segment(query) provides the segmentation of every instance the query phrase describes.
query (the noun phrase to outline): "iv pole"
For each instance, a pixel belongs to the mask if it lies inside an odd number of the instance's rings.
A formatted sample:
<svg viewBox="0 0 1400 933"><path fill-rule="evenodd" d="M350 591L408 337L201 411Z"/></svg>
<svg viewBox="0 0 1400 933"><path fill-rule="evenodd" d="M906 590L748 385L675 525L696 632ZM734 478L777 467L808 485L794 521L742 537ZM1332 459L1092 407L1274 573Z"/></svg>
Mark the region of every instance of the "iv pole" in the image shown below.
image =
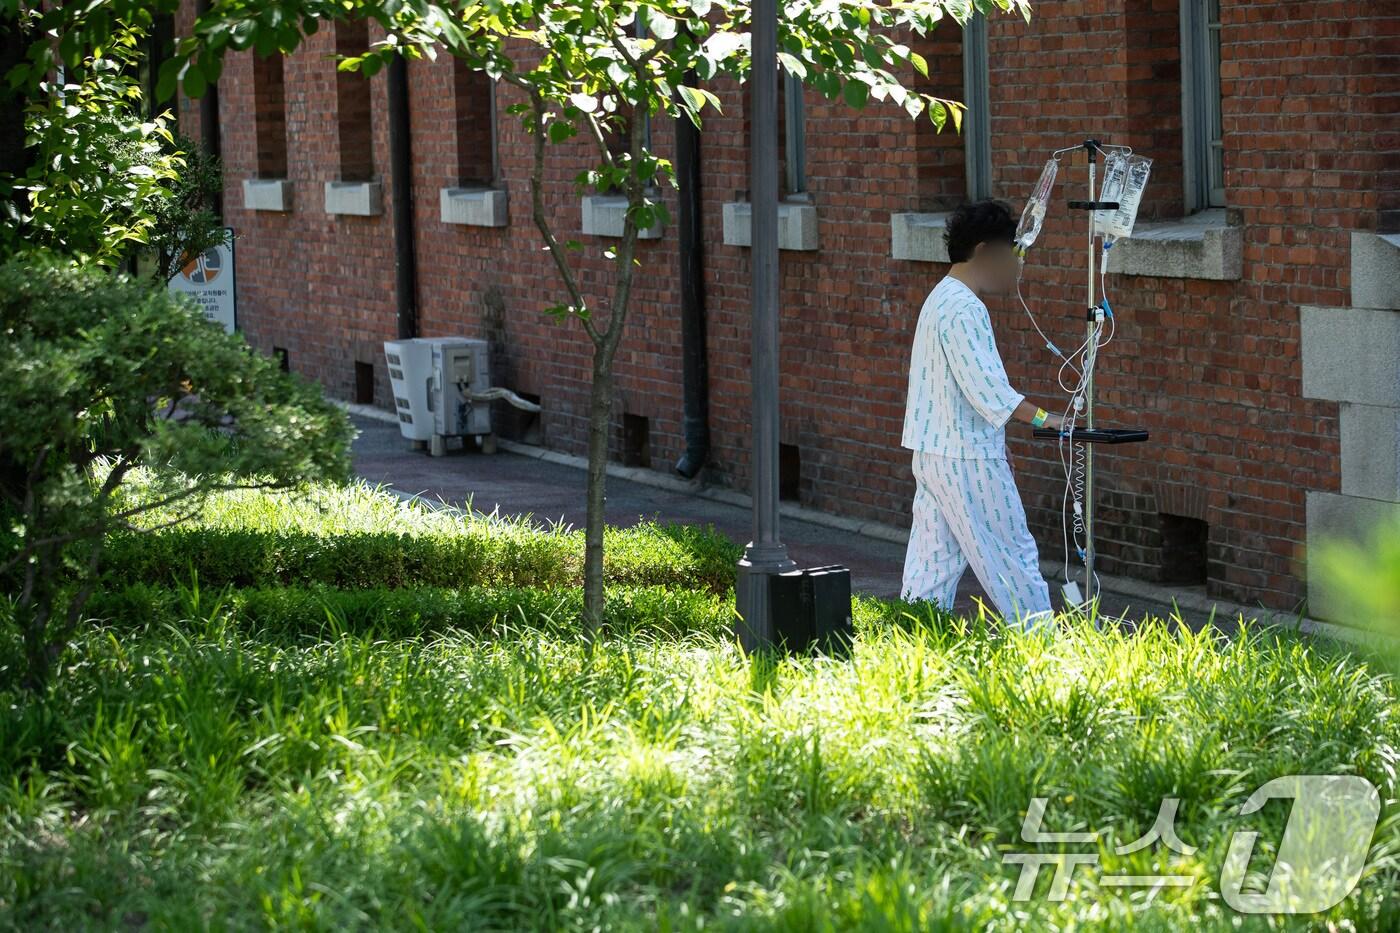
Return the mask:
<svg viewBox="0 0 1400 933"><path fill-rule="evenodd" d="M1083 378L1084 426L1074 428L1069 439L1070 445L1083 445L1084 493L1082 511L1085 542L1082 554L1084 565L1083 599L1089 604L1099 595L1094 568L1096 556L1094 540L1094 445L1098 443L1114 444L1147 441L1148 431L1132 429L1098 429L1095 424L1094 401L1094 374L1098 345L1098 331L1104 320L1104 310L1096 295L1096 217L1100 210L1116 211L1120 206L1117 201L1095 201L1098 154L1106 152L1098 141L1092 138L1069 150L1058 150L1055 155L1082 148L1088 171L1088 200L1069 200L1067 207L1086 211L1089 218L1087 243L1088 255L1086 346ZM1063 432L1047 428L1038 428L1033 431L1035 437L1063 439Z"/></svg>
<svg viewBox="0 0 1400 933"><path fill-rule="evenodd" d="M1084 393L1085 403L1085 428L1091 432L1094 428L1094 371L1097 349L1096 329L1100 312L1095 301L1095 261L1094 238L1096 211L1089 209L1088 252L1087 352ZM1092 444L1085 444L1085 489L1083 506L1085 533L1084 568L1084 597L1091 602L1096 596L1094 566L1095 557L1094 534L1094 453ZM1093 202L1096 190L1095 184L1097 145L1096 140L1086 140L1089 200Z"/></svg>

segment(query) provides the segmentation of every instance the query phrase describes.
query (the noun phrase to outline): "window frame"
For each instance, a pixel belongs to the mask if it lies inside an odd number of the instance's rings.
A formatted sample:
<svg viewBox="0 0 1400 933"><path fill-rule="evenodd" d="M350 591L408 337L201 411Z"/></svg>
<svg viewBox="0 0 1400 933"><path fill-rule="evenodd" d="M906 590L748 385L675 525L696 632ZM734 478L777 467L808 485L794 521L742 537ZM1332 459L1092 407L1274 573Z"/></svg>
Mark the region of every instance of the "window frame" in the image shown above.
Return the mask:
<svg viewBox="0 0 1400 933"><path fill-rule="evenodd" d="M1220 0L1181 0L1181 53L1183 140L1183 170L1187 213L1227 206L1224 172L1224 156L1220 75Z"/></svg>
<svg viewBox="0 0 1400 933"><path fill-rule="evenodd" d="M992 165L991 152L988 36L986 16L975 12L963 28L962 54L963 76L963 92L965 108L962 130L964 138L964 157L967 185L966 195L969 201L976 201L992 197Z"/></svg>
<svg viewBox="0 0 1400 933"><path fill-rule="evenodd" d="M805 121L805 109L803 99L804 83L799 77L783 69L784 141L783 155L786 190L787 195L804 195L808 193L806 173Z"/></svg>

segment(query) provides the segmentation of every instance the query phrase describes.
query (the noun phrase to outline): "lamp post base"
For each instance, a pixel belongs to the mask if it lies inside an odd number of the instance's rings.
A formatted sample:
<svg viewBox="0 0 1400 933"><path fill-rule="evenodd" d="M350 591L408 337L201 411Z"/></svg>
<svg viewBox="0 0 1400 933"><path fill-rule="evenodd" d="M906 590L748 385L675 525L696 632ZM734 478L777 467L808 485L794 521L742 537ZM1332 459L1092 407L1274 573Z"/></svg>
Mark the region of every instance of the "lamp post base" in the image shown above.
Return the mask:
<svg viewBox="0 0 1400 933"><path fill-rule="evenodd" d="M854 639L850 571L844 566L830 565L777 572L761 570L741 561L737 595L743 613L736 629L746 652L810 653L814 651L835 656L846 656Z"/></svg>
<svg viewBox="0 0 1400 933"><path fill-rule="evenodd" d="M738 616L736 627L742 646L749 652L776 646L779 640L773 613L770 582L771 577L796 569L796 564L788 555L786 547L780 543L764 546L751 543L737 565L735 596Z"/></svg>

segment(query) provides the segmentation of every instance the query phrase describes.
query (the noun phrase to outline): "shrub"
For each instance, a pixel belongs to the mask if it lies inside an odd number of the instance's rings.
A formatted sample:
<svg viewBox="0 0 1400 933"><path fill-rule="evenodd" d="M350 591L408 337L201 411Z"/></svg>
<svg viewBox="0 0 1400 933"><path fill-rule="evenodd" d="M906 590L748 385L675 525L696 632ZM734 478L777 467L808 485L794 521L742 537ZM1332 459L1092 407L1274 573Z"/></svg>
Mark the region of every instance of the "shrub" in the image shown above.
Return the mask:
<svg viewBox="0 0 1400 933"><path fill-rule="evenodd" d="M90 268L73 268L48 255L18 255L0 265L0 412L0 590L13 594L18 622L25 634L27 683L39 688L77 621L98 574L106 536L146 510L163 507L175 522L201 496L228 486L273 486L349 477L348 450L352 430L344 413L323 399L320 390L281 371L274 362L253 352L239 335L229 335L193 307L143 283ZM123 481L140 464L164 466L148 479L141 502L127 503L119 495ZM67 610L54 612L61 596Z"/></svg>
<svg viewBox="0 0 1400 933"><path fill-rule="evenodd" d="M257 531L234 528L181 528L152 533L130 532L114 535L108 543L104 574L110 582L135 581L170 585L196 578L207 585L247 587L273 583L296 584L319 583L342 588L386 588L421 586L456 587L480 584L552 586L575 585L581 581L582 541L578 534L494 532L482 526L467 526L456 532L424 534L350 531L327 535L296 531ZM675 529L652 525L610 531L608 581L615 584L693 586L720 593L733 585L734 562L724 559L733 546L715 536L689 535L678 538ZM687 548L698 544L698 553Z"/></svg>
<svg viewBox="0 0 1400 933"><path fill-rule="evenodd" d="M107 578L115 584L138 581L169 585L197 579L206 586L254 587L278 582L352 588L577 585L582 580L582 534L540 527L524 519L505 519L432 508L362 484L341 487L311 486L284 492L234 490L216 494L180 528L147 533L130 532L113 536L106 561ZM643 523L632 527L607 529L609 584L694 586L721 593L732 587L739 547L712 529ZM139 474L125 494L124 505L132 507L146 503L149 475ZM149 528L173 519L174 511L156 508L145 513L140 523Z"/></svg>
<svg viewBox="0 0 1400 933"><path fill-rule="evenodd" d="M118 630L165 626L184 627L188 622L220 614L239 629L285 639L303 635L326 636L328 629L392 639L446 632L481 633L516 626L569 629L581 617L582 591L577 587L549 589L524 586L482 586L462 588L369 589L347 590L326 586L233 588L215 589L205 586L183 588L135 584L96 595L89 603L87 615ZM649 631L675 634L693 632L728 633L733 606L727 598L713 593L654 587L610 587L605 625L616 634Z"/></svg>

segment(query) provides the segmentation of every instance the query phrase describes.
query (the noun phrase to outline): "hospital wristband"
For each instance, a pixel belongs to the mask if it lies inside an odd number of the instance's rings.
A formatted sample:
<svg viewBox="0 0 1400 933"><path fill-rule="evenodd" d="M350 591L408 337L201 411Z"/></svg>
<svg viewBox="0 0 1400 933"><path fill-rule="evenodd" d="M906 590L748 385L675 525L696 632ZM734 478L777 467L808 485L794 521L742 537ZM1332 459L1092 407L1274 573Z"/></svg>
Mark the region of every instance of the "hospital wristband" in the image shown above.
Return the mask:
<svg viewBox="0 0 1400 933"><path fill-rule="evenodd" d="M1048 418L1048 413L1043 409L1038 408L1034 417L1031 422L1034 427L1039 427L1043 426Z"/></svg>

